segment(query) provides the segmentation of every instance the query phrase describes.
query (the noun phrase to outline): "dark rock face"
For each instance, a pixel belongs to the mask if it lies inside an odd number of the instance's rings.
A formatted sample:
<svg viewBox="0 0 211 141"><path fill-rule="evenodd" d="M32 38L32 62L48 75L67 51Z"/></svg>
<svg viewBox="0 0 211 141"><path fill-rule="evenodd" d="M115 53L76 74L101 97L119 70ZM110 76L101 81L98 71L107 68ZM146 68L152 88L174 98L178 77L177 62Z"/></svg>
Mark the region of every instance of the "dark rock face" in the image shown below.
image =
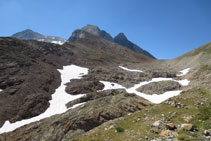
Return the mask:
<svg viewBox="0 0 211 141"><path fill-rule="evenodd" d="M15 39L9 38L0 38L0 89L4 90L0 93L0 128L6 120L13 122L33 117L42 113L47 109L49 105L49 101L56 88L60 85L60 75L57 69L62 67L63 65L68 64L72 55L72 52L66 48L53 44L37 42L38 41L23 41Z"/></svg>
<svg viewBox="0 0 211 141"><path fill-rule="evenodd" d="M118 34L115 38L112 38L112 36L110 34L103 30L100 30L99 27L92 25L88 25L82 28L83 29L78 29L73 32L71 37L69 39L70 42L73 42L79 39L84 38L88 35L86 33L92 34L92 35L100 37L111 42L114 42L120 45L130 49L131 50L136 52L147 56L151 58L156 59L150 53L144 50L127 39L127 37L122 33Z"/></svg>
<svg viewBox="0 0 211 141"><path fill-rule="evenodd" d="M147 56L155 59L155 57L150 54L150 53L145 50L144 50L135 44L128 40L126 36L125 37L124 33L119 33L118 35L114 37L114 42L119 44L132 50L139 53L143 54Z"/></svg>
<svg viewBox="0 0 211 141"><path fill-rule="evenodd" d="M98 81L97 80L93 80L79 79L73 79L75 80L70 80L72 81L66 84L68 86L65 89L66 92L73 95L78 94L85 94L91 92L96 92L98 90L102 90L104 87L104 85Z"/></svg>
<svg viewBox="0 0 211 141"><path fill-rule="evenodd" d="M88 23L88 25L82 28L82 30L97 36L99 36L109 41L113 41L113 39L111 35L105 31L104 30L100 30L99 27L93 25L89 25Z"/></svg>
<svg viewBox="0 0 211 141"><path fill-rule="evenodd" d="M137 89L138 91L148 94L162 94L167 91L170 91L177 90L181 89L181 85L177 82L173 81L162 81L160 82L153 82L146 85L144 85Z"/></svg>
<svg viewBox="0 0 211 141"><path fill-rule="evenodd" d="M61 44L65 42L66 42L66 40L62 38L54 36L46 36L41 34L37 32L35 32L29 29L26 29L26 30L13 34L11 37L24 40L35 40L44 42L55 43L61 43Z"/></svg>
<svg viewBox="0 0 211 141"><path fill-rule="evenodd" d="M84 35L89 36L87 35L85 34L87 33L92 34L92 35L100 37L105 39L106 40L113 42L113 39L111 35L105 31L104 30L100 30L97 26L89 25L86 26L81 29L78 29L73 32L72 35L69 39L70 42L73 42L77 40L78 39L84 38L86 36Z"/></svg>
<svg viewBox="0 0 211 141"><path fill-rule="evenodd" d="M60 115L56 115L47 119L42 120L20 128L10 133L2 134L0 136L0 140L9 140L7 141L14 140L18 141L39 140L56 140L61 141L70 140L84 133L105 122L116 118L121 117L129 113L137 111L142 109L151 104L150 103L141 98L136 96L132 94L128 94L122 90L112 90L114 91L102 92L105 94L104 97L98 97L98 98L88 102L84 105ZM99 95L102 93L97 93L94 95Z"/></svg>

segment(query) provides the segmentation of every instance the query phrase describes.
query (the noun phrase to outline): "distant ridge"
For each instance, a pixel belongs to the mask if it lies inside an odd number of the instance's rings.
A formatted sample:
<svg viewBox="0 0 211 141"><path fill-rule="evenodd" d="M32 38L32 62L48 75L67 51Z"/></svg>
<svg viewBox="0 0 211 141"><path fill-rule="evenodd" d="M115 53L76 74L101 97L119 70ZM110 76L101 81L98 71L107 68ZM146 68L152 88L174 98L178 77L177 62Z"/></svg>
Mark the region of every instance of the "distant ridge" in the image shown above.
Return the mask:
<svg viewBox="0 0 211 141"><path fill-rule="evenodd" d="M34 40L46 42L58 44L60 44L60 45L66 42L66 39L60 38L61 37L51 36L46 36L34 31L30 29L26 29L26 30L13 34L11 37L24 40Z"/></svg>

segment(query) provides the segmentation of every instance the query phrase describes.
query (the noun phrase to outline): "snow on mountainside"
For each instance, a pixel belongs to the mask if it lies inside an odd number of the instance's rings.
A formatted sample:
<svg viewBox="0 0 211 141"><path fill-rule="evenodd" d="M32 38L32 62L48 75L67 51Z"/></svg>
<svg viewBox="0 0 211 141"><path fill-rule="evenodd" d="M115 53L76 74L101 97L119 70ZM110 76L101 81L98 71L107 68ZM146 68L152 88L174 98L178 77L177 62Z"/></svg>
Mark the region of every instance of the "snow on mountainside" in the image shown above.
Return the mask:
<svg viewBox="0 0 211 141"><path fill-rule="evenodd" d="M66 112L70 108L74 108L81 105L85 103L86 102L76 104L69 108L66 106L67 103L80 98L84 96L86 94L70 95L65 92L66 83L73 79L81 79L83 76L88 74L88 69L73 65L69 65L71 66L64 66L62 70L58 70L61 74L61 79L62 81L60 87L57 88L55 92L52 96L52 100L50 100L50 105L48 109L43 113L38 116L13 123L8 122L7 120L4 124L0 129L0 134L3 133L12 131L20 127L25 125L54 115L59 114ZM171 78L154 78L150 81L140 82L139 84L135 84L132 88L127 88L116 83L104 81L99 81L104 84L104 89L97 92L101 92L106 90L117 89L124 89L129 93L135 93L135 94L148 100L153 103L158 104L174 96L175 96L179 95L182 91L183 90L168 91L164 93L159 95L155 94L151 95L145 94L137 91L138 88L144 85L154 82L166 81L168 80L175 81L180 83L184 86L188 85L189 80L187 84L182 81L188 81L186 80L175 80ZM132 72L130 71L133 69L130 69L123 67L124 70ZM139 70L135 70L136 72Z"/></svg>
<svg viewBox="0 0 211 141"><path fill-rule="evenodd" d="M33 122L38 121L40 120L54 115L63 113L67 111L68 109L66 106L67 103L74 100L84 96L84 94L74 95L70 95L65 92L65 84L71 80L72 79L78 79L82 78L82 76L87 74L89 69L80 67L73 65L69 65L71 66L64 66L62 70L57 70L61 73L61 77L62 81L60 87L57 88L55 92L52 96L52 100L50 100L50 105L48 109L43 113L38 116L29 119L21 120L23 121L18 121L14 123L10 123L9 121L6 121L4 125L0 128L0 134L3 133L12 131L20 127ZM74 107L79 106L83 103L80 103L76 105L73 107L70 108L76 108Z"/></svg>
<svg viewBox="0 0 211 141"><path fill-rule="evenodd" d="M35 40L39 41L52 43L61 45L65 43L66 41L67 40L59 37L53 36L46 36L39 33L33 31L29 29L26 29L26 30L13 34L11 37L24 40Z"/></svg>
<svg viewBox="0 0 211 141"><path fill-rule="evenodd" d="M153 103L158 104L174 96L175 96L179 95L182 91L181 90L169 91L166 92L162 94L154 94L150 95L143 93L137 91L138 88L144 85L145 85L149 84L153 82L168 81L168 80L175 81L179 83L183 86L187 86L189 83L190 82L186 79L182 80L177 80L170 78L153 78L153 79L149 81L141 82L138 84L136 84L132 87L131 88L127 88L116 83L104 81L99 81L105 85L105 88L102 90L117 89L124 89L129 93L135 93L135 94L148 100ZM124 67L123 68L123 69L127 71L131 71L132 70ZM184 75L188 73L187 69L185 69L185 72ZM184 72L184 70L182 71L179 72ZM135 70L136 72L139 70ZM122 68L120 65L119 67Z"/></svg>

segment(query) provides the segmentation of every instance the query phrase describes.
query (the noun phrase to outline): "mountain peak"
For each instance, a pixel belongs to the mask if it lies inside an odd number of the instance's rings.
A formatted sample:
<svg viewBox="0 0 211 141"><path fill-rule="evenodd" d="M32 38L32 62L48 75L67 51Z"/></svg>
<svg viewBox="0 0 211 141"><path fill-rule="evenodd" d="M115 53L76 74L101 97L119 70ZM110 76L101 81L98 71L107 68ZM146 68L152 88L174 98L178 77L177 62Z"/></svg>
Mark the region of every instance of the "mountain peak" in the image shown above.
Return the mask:
<svg viewBox="0 0 211 141"><path fill-rule="evenodd" d="M26 29L21 32L34 32L34 31L30 29Z"/></svg>
<svg viewBox="0 0 211 141"><path fill-rule="evenodd" d="M11 37L23 40L35 40L39 41L52 43L56 44L60 44L60 45L64 43L65 41L66 43L66 39L60 38L61 37L51 36L46 36L34 31L30 29L26 29L22 31L17 33L13 34Z"/></svg>
<svg viewBox="0 0 211 141"><path fill-rule="evenodd" d="M120 32L116 37L115 35L114 41L115 39L128 40L124 33L122 32Z"/></svg>
<svg viewBox="0 0 211 141"><path fill-rule="evenodd" d="M100 29L98 26L87 24L87 25L82 28L83 29L78 29L73 32L71 37L70 37L69 41L74 41L82 37L83 37L82 34L84 35L84 31L93 35L98 36L105 39L105 40L112 41L113 43L113 39L111 35L105 31Z"/></svg>
<svg viewBox="0 0 211 141"><path fill-rule="evenodd" d="M82 28L82 30L87 32L98 36L99 35L101 30L99 29L100 28L94 25L87 24L86 26Z"/></svg>
<svg viewBox="0 0 211 141"><path fill-rule="evenodd" d="M128 40L124 33L120 32L117 36L114 37L114 42L119 44L132 50L138 53L139 53L143 54L147 56L155 59L155 57L153 56L148 52L132 42Z"/></svg>
<svg viewBox="0 0 211 141"><path fill-rule="evenodd" d="M27 30L24 30L20 32L13 34L12 37L25 40L29 40L38 38L42 38L44 36L42 34L35 32L34 31L30 29L25 29Z"/></svg>

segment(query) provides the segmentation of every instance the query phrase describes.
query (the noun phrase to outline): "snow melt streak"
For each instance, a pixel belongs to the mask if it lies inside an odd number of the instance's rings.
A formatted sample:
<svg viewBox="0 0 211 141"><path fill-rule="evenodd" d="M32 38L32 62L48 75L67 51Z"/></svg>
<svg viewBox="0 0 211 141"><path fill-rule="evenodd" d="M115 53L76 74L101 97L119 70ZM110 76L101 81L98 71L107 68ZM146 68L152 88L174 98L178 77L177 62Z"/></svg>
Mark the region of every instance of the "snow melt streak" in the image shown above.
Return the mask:
<svg viewBox="0 0 211 141"><path fill-rule="evenodd" d="M54 115L63 113L67 111L68 110L66 106L66 104L70 101L74 100L83 96L83 94L77 95L70 95L65 92L65 84L71 80L72 79L79 79L84 75L88 74L88 70L89 69L80 67L73 65L69 65L71 66L65 66L64 65L63 70L58 70L61 74L61 85L57 88L55 92L52 96L52 100L48 101L50 102L50 105L48 109L43 113L38 116L28 119L20 121L14 122L16 123L11 123L8 121L5 122L2 128L0 128L0 134L3 133L12 131L20 127L33 122L38 121L40 120ZM84 104L85 103L81 103L77 104L70 108L74 108L80 105Z"/></svg>
<svg viewBox="0 0 211 141"><path fill-rule="evenodd" d="M118 66L124 70L134 72L144 72L142 70L130 69L127 68L122 66Z"/></svg>

